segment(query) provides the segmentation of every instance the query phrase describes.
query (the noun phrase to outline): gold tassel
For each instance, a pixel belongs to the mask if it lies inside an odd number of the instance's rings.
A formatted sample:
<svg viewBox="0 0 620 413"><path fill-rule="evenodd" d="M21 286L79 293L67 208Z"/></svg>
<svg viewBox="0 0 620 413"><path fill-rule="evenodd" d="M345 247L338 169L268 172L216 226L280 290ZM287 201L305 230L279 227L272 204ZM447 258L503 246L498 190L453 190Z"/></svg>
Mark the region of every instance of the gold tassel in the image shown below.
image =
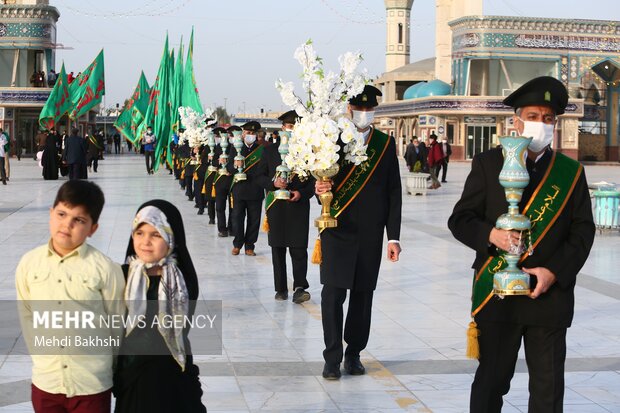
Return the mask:
<svg viewBox="0 0 620 413"><path fill-rule="evenodd" d="M180 179L184 179L185 177L185 170L183 170L181 174Z"/></svg>
<svg viewBox="0 0 620 413"><path fill-rule="evenodd" d="M466 357L473 359L479 359L480 355L478 337L480 332L477 328L477 324L472 320L469 324L467 332L467 340Z"/></svg>
<svg viewBox="0 0 620 413"><path fill-rule="evenodd" d="M206 194L206 184L207 183L203 184L202 191L201 189L201 194Z"/></svg>
<svg viewBox="0 0 620 413"><path fill-rule="evenodd" d="M270 229L268 221L267 215L266 213L262 224L262 231L266 233L268 233Z"/></svg>
<svg viewBox="0 0 620 413"><path fill-rule="evenodd" d="M314 264L321 264L322 260L322 253L321 240L320 236L318 236L315 241L314 247L311 258L311 262Z"/></svg>
<svg viewBox="0 0 620 413"><path fill-rule="evenodd" d="M215 185L213 185L211 191L211 197L214 198L216 197L216 192Z"/></svg>
<svg viewBox="0 0 620 413"><path fill-rule="evenodd" d="M197 181L198 180L198 176L197 172L194 172L193 177L193 179Z"/></svg>
<svg viewBox="0 0 620 413"><path fill-rule="evenodd" d="M230 208L233 209L234 207L234 199L232 193L230 195Z"/></svg>

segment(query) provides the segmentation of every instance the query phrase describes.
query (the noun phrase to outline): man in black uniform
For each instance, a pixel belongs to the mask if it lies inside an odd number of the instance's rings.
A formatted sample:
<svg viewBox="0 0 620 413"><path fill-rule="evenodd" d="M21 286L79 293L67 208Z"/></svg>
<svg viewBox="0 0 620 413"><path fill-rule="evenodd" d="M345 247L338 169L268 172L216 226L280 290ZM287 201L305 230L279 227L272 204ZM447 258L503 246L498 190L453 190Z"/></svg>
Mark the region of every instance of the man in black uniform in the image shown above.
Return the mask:
<svg viewBox="0 0 620 413"><path fill-rule="evenodd" d="M205 161L207 165L206 174L203 178L202 191L207 208L209 220L209 225L215 225L216 207L216 201L214 189L214 182L218 174L219 160L219 155L221 152L221 147L216 146L220 143L220 137L222 133L226 133L225 129L221 127L215 127L212 131L214 135L214 139L216 144L213 148L213 153L211 153L211 147L207 146L205 150L207 156L206 157Z"/></svg>
<svg viewBox="0 0 620 413"><path fill-rule="evenodd" d="M316 181L315 187L317 196L334 188L334 200L341 200L337 227L321 231L322 255L320 278L323 285L321 307L325 349L323 353L325 361L323 377L327 379L337 379L341 377L340 366L343 355L343 304L350 289L348 311L344 329L344 339L347 343L344 366L348 374L359 375L366 373L358 355L367 345L370 329L373 291L376 287L382 254L384 231L388 232L387 259L397 262L401 250L399 242L402 200L400 175L394 139L371 127L377 100L381 93L376 87L366 85L362 93L349 100L349 108L358 131L362 133L368 146L367 154L370 158L359 167L343 161L343 155L341 150L340 171L331 182Z"/></svg>
<svg viewBox="0 0 620 413"><path fill-rule="evenodd" d="M261 209L264 196L264 189L259 183L257 178L265 175L265 163L260 161L264 147L256 142L257 134L261 127L260 123L253 120L241 126L243 143L240 153L244 158L242 169L248 179L236 181L234 175L237 171L236 166L238 161L233 161L237 153L235 148L231 148L228 170L233 176L231 192L233 231L234 235L232 255L239 255L241 247L245 247L245 254L249 256L255 256L255 242L257 241L260 224ZM247 229L244 223L247 214Z"/></svg>
<svg viewBox="0 0 620 413"><path fill-rule="evenodd" d="M476 258L472 266L476 272L472 298L472 316L476 320L470 325L472 337L479 333L479 365L471 388L470 407L471 412L500 412L503 404L502 396L508 393L522 339L530 378L529 385L530 395L528 409L530 413L562 412L564 388L564 365L566 354L566 331L572 320L574 308L574 289L576 277L587 258L593 242L595 230L587 184L583 168L579 163L551 149L557 116L563 114L568 101L566 87L555 78L544 76L527 82L504 100L504 104L515 108L514 125L520 135L534 138L528 146L526 165L531 180L523 193L519 208L534 224L531 231L533 254L522 256L522 269L531 275L531 295L516 295L501 299L492 294L492 278L501 254L520 242L519 232L495 229L495 221L508 207L505 192L498 179L503 165L502 149L495 148L475 156L460 199L455 206L448 225L455 238L476 251Z"/></svg>
<svg viewBox="0 0 620 413"><path fill-rule="evenodd" d="M301 181L297 175L293 175L291 179L284 180L275 169L283 163L279 150L281 141L277 141L265 147L261 161L267 164L266 174L262 179L263 186L267 192L265 205L268 228L268 241L272 251L272 260L274 272L275 300L286 300L288 296L286 258L286 249L289 248L293 269L293 302L300 304L310 299L310 293L305 290L309 287L307 279L308 254L307 250L308 244L310 200L314 193L314 180L311 178ZM282 123L282 130L291 132L299 115L292 109L278 118ZM274 191L280 189L288 189L291 197L287 200L277 199Z"/></svg>
<svg viewBox="0 0 620 413"><path fill-rule="evenodd" d="M228 171L228 164L234 162L230 156L232 145L232 131L242 129L234 125L225 130L220 132L220 139L218 143L216 139L216 150L215 154L218 160L219 165L219 169L214 181L216 217L217 216L218 237L227 237L232 234L232 209L230 205L230 188L232 181L232 173ZM224 153L222 147L222 143L225 139L228 144ZM228 219L226 212L228 208Z"/></svg>

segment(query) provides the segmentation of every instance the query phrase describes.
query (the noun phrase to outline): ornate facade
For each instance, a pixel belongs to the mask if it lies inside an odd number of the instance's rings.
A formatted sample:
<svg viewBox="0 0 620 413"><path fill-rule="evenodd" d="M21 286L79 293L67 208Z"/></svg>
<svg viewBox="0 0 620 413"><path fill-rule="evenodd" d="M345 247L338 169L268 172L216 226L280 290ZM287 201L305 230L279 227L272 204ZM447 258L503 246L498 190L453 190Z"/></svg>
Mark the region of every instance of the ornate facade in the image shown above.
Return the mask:
<svg viewBox="0 0 620 413"><path fill-rule="evenodd" d="M567 113L559 119L554 147L570 156L581 159L618 160L618 136L620 129L618 122L618 91L620 87L620 22L613 21L558 19L494 16L464 16L449 22L452 35L449 84L452 90L449 96L420 96L414 99L386 101L378 110L380 127L399 137L415 135L425 137L432 133L447 137L453 146L453 156L457 159L471 159L476 153L498 144L497 136L514 134L510 109L501 104L501 99L535 76L548 75L558 78L567 86L571 99ZM604 140L604 150L594 154L590 147L592 142Z"/></svg>

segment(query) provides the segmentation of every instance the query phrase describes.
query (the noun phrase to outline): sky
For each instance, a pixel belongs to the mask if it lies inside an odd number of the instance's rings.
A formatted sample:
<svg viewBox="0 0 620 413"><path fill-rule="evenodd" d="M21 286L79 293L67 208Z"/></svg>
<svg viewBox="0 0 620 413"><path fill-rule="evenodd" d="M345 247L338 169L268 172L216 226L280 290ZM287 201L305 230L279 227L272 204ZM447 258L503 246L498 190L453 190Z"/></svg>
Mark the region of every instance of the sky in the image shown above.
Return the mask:
<svg viewBox="0 0 620 413"><path fill-rule="evenodd" d="M361 65L374 78L385 70L385 6L382 0L124 0L50 0L50 4L59 10L60 17L57 23L57 42L65 47L57 50L56 63L58 71L64 60L67 71L77 73L87 67L101 49L105 50L106 108L121 104L133 91L143 69L150 84L154 81L161 57L167 31L171 47L177 49L182 37L187 50L192 25L195 29L194 60L195 77L204 107L224 106L230 114L288 110L274 86L276 79L295 82L297 93L301 92L299 77L302 68L293 58L294 50L311 38L319 56L324 59L326 70L338 69L338 56L349 51L360 51L365 58ZM589 0L586 8L584 0L484 0L483 13L490 15L620 20L620 8L615 0ZM431 0L414 0L411 24L411 62L434 56L434 32L435 2Z"/></svg>

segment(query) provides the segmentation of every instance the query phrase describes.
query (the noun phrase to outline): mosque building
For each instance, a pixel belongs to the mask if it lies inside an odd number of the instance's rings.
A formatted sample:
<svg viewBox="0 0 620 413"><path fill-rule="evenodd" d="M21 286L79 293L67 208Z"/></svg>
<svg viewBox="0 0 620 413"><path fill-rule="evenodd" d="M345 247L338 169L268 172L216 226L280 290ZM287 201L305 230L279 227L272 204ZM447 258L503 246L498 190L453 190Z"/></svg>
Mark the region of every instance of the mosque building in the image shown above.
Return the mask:
<svg viewBox="0 0 620 413"><path fill-rule="evenodd" d="M386 71L373 82L383 91L383 100L376 112L376 126L397 138L401 151L412 136L426 138L432 133L448 139L452 146L452 159L470 160L474 155L497 145L499 136L516 134L512 121L513 109L502 104L503 98L532 78L545 75L555 77L563 82L569 91L570 100L565 114L559 117L553 147L578 160L619 161L620 110L620 22L615 21L499 16L482 16L482 0L436 0L435 57L409 63L411 40L409 34L412 0L385 0L387 17Z"/></svg>

